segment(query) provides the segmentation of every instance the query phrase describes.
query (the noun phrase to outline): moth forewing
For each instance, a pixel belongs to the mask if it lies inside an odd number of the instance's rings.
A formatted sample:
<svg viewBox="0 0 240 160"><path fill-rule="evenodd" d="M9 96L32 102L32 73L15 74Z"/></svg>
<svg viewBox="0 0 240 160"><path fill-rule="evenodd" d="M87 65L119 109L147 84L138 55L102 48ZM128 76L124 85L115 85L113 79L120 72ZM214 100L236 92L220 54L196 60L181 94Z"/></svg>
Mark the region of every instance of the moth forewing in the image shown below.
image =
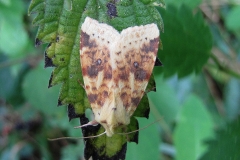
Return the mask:
<svg viewBox="0 0 240 160"><path fill-rule="evenodd" d="M128 125L130 122L130 118L136 109L142 97L143 96L154 66L158 49L159 37L159 31L157 25L153 24L149 24L144 26L140 26L130 27L124 30L120 33L112 27L108 25L87 17L84 22L81 28L80 47L80 58L84 84L93 112L95 116L95 120L105 128L107 136L111 136L115 133L115 129L123 125Z"/></svg>
<svg viewBox="0 0 240 160"><path fill-rule="evenodd" d="M124 89L130 88L130 92L127 99L122 98L123 102L124 100L131 101L130 106L128 102L125 106L130 116L132 115L140 101L143 95L146 88L152 72L156 58L157 50L158 52L159 35L159 31L156 24L149 24L148 25L131 27L126 29L121 32L120 45L120 49L122 54L120 56L121 60L124 64L124 69L119 68L122 76L121 76L119 81L124 84ZM124 95L126 92L122 89L120 94Z"/></svg>

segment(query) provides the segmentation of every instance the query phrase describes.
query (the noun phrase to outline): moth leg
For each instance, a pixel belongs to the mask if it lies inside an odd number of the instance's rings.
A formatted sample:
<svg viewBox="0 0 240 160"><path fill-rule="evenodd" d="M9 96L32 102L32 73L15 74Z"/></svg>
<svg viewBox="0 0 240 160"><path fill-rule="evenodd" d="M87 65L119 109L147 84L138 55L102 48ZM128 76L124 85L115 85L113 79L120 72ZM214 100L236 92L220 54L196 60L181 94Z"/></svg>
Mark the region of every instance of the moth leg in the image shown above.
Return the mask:
<svg viewBox="0 0 240 160"><path fill-rule="evenodd" d="M84 90L85 90L85 87L79 79L78 78L78 83L81 85Z"/></svg>
<svg viewBox="0 0 240 160"><path fill-rule="evenodd" d="M99 124L96 120L92 120L94 121L91 121L85 124L80 126L74 127L76 130L76 128L80 128L88 126L95 126Z"/></svg>

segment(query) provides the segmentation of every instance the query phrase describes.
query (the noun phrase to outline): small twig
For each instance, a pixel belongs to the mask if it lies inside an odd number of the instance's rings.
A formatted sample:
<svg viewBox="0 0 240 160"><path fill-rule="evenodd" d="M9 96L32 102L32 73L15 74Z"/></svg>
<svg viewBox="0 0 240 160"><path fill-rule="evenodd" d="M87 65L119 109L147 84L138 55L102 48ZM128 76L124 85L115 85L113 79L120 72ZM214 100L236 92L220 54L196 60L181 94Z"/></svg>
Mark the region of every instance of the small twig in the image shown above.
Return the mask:
<svg viewBox="0 0 240 160"><path fill-rule="evenodd" d="M230 67L228 63L227 65L227 62L225 63L226 65L223 65L217 57L218 56L216 56L213 54L210 55L211 58L220 70L232 76L240 79L240 75L239 71L234 71L234 68L237 69L238 69L239 66L240 68L240 63L239 65L235 65L238 67ZM230 63L233 64L235 63Z"/></svg>

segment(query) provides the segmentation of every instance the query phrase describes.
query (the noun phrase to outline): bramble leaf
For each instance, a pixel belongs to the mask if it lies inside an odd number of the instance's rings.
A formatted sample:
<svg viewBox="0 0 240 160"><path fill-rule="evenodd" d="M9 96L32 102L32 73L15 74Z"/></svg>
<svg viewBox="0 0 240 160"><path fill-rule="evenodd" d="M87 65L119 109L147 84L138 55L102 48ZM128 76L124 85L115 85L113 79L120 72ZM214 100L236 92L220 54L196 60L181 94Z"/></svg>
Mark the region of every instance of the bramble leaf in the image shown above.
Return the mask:
<svg viewBox="0 0 240 160"><path fill-rule="evenodd" d="M12 1L0 1L0 51L1 51L9 56L9 57L14 58L23 56L22 52L23 53L26 53L27 50L29 46L28 47L29 39L27 33L27 32L24 27L24 25L22 21L24 14L24 3L21 1L14 1L10 0Z"/></svg>
<svg viewBox="0 0 240 160"><path fill-rule="evenodd" d="M180 8L176 8L173 6L169 5L166 10L160 10L162 15L165 20L165 33L161 34L161 38L163 43L163 50L159 50L158 54L160 59L165 66L161 68L167 78L168 77L176 73L177 73L179 77L183 77L188 75L194 72L199 72L207 61L209 57L212 46L211 35L209 28L205 24L202 16L198 11L194 16L190 9L186 6L181 6ZM177 25L171 25L175 23Z"/></svg>
<svg viewBox="0 0 240 160"><path fill-rule="evenodd" d="M207 141L208 149L208 150L200 159L200 160L204 160L215 159L222 160L231 159L236 160L240 159L240 151L239 153L240 145L240 141L239 137L240 129L240 117L238 116L235 120L230 123L229 122L226 126L226 128L222 128L221 130L217 130L217 131L215 134L215 138ZM220 154L223 153L225 154Z"/></svg>
<svg viewBox="0 0 240 160"><path fill-rule="evenodd" d="M74 0L70 1L62 0L32 0L29 9L29 13L37 13L37 17L33 20L33 24L39 26L35 44L38 46L44 43L49 43L49 44L45 52L45 67L55 67L51 75L49 82L49 88L57 84L62 84L58 101L58 105L68 104L68 115L70 120L79 117L82 125L88 122L88 120L85 116L85 110L90 107L86 94L82 86L83 82L80 65L79 56L80 31L81 25L87 16L95 19L101 22L111 25L119 31L131 26L142 25L152 23L156 23L161 31L163 31L163 24L161 16L154 6L159 5L164 5L162 0L131 0L133 1L125 0L118 1L106 0ZM136 133L134 136L120 135L115 135L111 138L104 136L92 139L86 139L85 158L93 157L95 159L106 159L119 158L124 159L126 150L127 141L133 141L137 142ZM103 128L99 126L83 128L83 135L86 136L96 135L103 132ZM138 122L133 117L130 124L126 129L120 128L119 132L129 132L129 131L138 129ZM148 101L145 98L140 105L138 113L142 110L147 113L148 108L146 110L144 106L148 107ZM145 114L137 114L137 116L149 116Z"/></svg>
<svg viewBox="0 0 240 160"><path fill-rule="evenodd" d="M203 144L203 141L207 139L212 137L213 122L210 115L207 110L203 103L199 100L197 96L191 95L186 101L182 107L180 113L174 134L174 141L177 152L176 155L176 159L199 159L202 154L206 151L206 145Z"/></svg>
<svg viewBox="0 0 240 160"><path fill-rule="evenodd" d="M169 0L165 3L168 3L165 5L169 6L167 5L173 5L177 7L182 7L180 6L184 4L185 5L186 5L192 9L195 8L199 5L200 5L202 1L200 0L193 0L195 1L191 0L177 0L179 1L173 0Z"/></svg>

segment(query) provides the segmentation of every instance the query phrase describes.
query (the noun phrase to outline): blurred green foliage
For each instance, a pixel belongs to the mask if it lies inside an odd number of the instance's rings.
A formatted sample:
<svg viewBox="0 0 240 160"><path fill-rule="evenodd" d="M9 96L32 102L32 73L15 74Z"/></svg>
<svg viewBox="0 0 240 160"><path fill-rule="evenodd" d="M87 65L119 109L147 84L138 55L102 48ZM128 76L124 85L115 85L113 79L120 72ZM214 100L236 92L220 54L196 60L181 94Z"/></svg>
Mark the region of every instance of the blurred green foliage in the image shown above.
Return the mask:
<svg viewBox="0 0 240 160"><path fill-rule="evenodd" d="M194 1L184 0L178 1L166 0L166 10L159 9L165 24L165 32L160 34L164 49L159 52L159 56L165 66L155 68L154 73L157 91L149 93L151 113L149 120L139 118L140 128L152 122L156 119L161 119L158 123L140 131L139 144L129 143L126 159L159 159L166 160L175 159L180 160L184 159L189 160L199 159L203 160L214 159L240 159L239 151L240 147L239 127L240 111L240 65L239 60L240 51L239 40L240 36L239 5L236 1ZM57 99L61 85L47 89L49 79L52 69L44 69L43 56L46 45L34 49L34 42L37 28L31 25L34 16L28 16L27 12L30 0L15 1L11 0L0 0L0 132L0 159L83 159L83 151L84 145L82 140L64 140L53 142L48 141L47 138L55 138L64 136L81 137L81 131L72 127L79 125L79 119L68 120L66 106L57 107Z"/></svg>

